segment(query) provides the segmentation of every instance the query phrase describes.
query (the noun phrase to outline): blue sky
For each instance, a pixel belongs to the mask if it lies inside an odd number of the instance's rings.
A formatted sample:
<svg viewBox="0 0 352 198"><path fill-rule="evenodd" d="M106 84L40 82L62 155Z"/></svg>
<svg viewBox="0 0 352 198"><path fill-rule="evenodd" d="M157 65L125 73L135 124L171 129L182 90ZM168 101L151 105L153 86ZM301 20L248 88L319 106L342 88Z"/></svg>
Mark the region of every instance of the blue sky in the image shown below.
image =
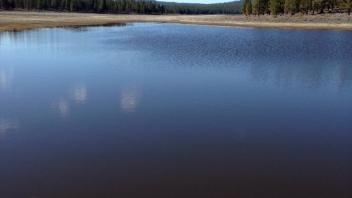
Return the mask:
<svg viewBox="0 0 352 198"><path fill-rule="evenodd" d="M161 0L159 1L174 2L190 3L217 3L228 2L232 0Z"/></svg>

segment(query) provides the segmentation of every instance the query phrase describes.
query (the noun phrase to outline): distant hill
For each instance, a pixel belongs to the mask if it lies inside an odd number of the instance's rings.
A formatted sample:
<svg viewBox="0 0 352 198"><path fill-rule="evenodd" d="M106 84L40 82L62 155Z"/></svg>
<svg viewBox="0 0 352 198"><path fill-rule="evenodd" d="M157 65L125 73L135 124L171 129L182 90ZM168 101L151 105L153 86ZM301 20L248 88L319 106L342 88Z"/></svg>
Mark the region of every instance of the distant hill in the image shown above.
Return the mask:
<svg viewBox="0 0 352 198"><path fill-rule="evenodd" d="M165 10L166 13L189 14L239 14L241 11L241 2L239 1L235 1L223 3L206 4L192 3L182 3L168 2L158 1L156 2L164 6Z"/></svg>

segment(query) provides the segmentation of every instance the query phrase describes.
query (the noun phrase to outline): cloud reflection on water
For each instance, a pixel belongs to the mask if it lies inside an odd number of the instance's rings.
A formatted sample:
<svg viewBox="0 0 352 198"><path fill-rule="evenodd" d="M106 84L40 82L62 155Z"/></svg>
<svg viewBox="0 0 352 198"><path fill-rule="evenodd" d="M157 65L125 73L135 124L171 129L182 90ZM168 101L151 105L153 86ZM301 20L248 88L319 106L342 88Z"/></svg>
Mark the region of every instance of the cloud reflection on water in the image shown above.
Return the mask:
<svg viewBox="0 0 352 198"><path fill-rule="evenodd" d="M80 85L75 87L74 86L72 94L74 101L78 104L84 104L86 101L88 96L87 91L87 89L85 85Z"/></svg>
<svg viewBox="0 0 352 198"><path fill-rule="evenodd" d="M0 91L9 89L11 85L11 83L13 79L13 71L11 70L0 69Z"/></svg>
<svg viewBox="0 0 352 198"><path fill-rule="evenodd" d="M19 126L18 121L14 119L10 119L0 118L0 138L5 135L9 132L15 130L17 130Z"/></svg>
<svg viewBox="0 0 352 198"><path fill-rule="evenodd" d="M52 104L52 106L55 110L57 112L63 117L65 117L69 116L71 110L71 106L74 105L73 102L76 104L85 104L88 98L88 91L87 87L83 84L78 85L72 87L74 88L70 88L69 94L66 95L66 94L56 101L55 100Z"/></svg>
<svg viewBox="0 0 352 198"><path fill-rule="evenodd" d="M70 111L70 106L68 101L64 99L60 99L59 101L53 103L53 108L63 117L67 117L69 115Z"/></svg>
<svg viewBox="0 0 352 198"><path fill-rule="evenodd" d="M121 92L120 99L120 107L123 112L131 113L136 111L137 108L139 103L139 95L136 90L128 89L130 90L124 90Z"/></svg>

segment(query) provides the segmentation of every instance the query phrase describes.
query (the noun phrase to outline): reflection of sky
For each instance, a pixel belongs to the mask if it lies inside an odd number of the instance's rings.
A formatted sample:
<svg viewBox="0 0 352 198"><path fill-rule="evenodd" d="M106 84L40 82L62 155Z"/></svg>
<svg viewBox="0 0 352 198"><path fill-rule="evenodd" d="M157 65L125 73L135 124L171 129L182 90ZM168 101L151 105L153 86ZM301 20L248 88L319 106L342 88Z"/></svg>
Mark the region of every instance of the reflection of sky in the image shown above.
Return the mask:
<svg viewBox="0 0 352 198"><path fill-rule="evenodd" d="M299 60L276 56L271 59L264 57L277 50L286 51L268 42L253 44L270 52L256 51L261 60L246 54L246 44L252 46L252 42L244 43L233 30L243 31L247 28L225 28L187 25L183 26L165 24L153 29L153 23L148 27L122 32L112 32L109 27L100 32L88 31L77 34L93 47L78 49L81 43L76 43L71 31L60 31L60 38L65 37L64 43L72 43L75 53L52 51L51 47L42 54L28 44L26 50L19 47L23 45L18 41L16 50L8 50L0 46L0 70L3 74L2 83L8 87L6 91L0 91L0 185L9 181L8 191L0 194L0 198L10 194L19 197L27 193L20 189L34 189L36 194L46 195L45 189L55 189L56 179L74 180L81 185L71 187L60 183L59 190L66 188L73 191L61 195L73 194L84 198L75 190L87 189L87 196L98 197L106 192L106 181L128 181L132 190L136 187L132 180L145 187L145 183L172 183L175 178L182 182L188 179L199 182L209 177L211 181L224 181L224 184L202 183L198 186L232 187L229 181L236 184L243 182L238 176L244 176L245 183L259 175L259 185L268 181L283 181L287 178L294 178L298 183L305 180L313 167L323 166L308 177L313 178L299 188L311 182L328 186L343 186L335 189L349 193L350 151L352 104L352 73L351 58L341 59L341 63L333 64L323 56L316 54L318 64L298 64L306 58ZM126 41L104 42L108 38L119 38L127 34L132 38ZM336 94L338 80L343 80L344 94ZM279 42L285 34L280 31L277 39L272 39L273 44ZM153 170L161 164L166 167L162 172ZM40 39L34 42L50 44L50 40ZM91 54L91 49L96 49L102 58ZM297 176L297 168L307 171ZM272 166L276 176L266 170ZM288 47L295 44L282 42L283 46ZM275 184L266 187L273 189L281 184ZM132 178L125 172L136 172ZM174 174L165 177L165 171ZM159 36L159 28L165 36ZM17 182L21 178L25 178L25 182ZM23 56L34 58L23 60ZM275 170L281 164L283 169ZM332 163L319 163L325 160ZM131 43L137 47L131 49ZM88 183L83 180L91 178Z"/></svg>
<svg viewBox="0 0 352 198"><path fill-rule="evenodd" d="M139 98L137 92L134 90L124 90L126 91L122 91L120 97L120 107L122 111L127 112L135 112L138 106L139 100Z"/></svg>
<svg viewBox="0 0 352 198"><path fill-rule="evenodd" d="M0 138L3 135L7 135L5 134L9 132L9 131L18 129L18 122L17 120L9 119L0 118Z"/></svg>

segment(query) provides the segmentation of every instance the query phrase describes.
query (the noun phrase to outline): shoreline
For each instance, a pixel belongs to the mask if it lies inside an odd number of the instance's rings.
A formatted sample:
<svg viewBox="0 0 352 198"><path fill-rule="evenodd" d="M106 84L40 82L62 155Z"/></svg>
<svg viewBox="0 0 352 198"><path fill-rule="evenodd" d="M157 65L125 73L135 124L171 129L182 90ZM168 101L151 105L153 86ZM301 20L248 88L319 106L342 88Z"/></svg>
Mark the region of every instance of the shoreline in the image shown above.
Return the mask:
<svg viewBox="0 0 352 198"><path fill-rule="evenodd" d="M268 16L260 16L262 17L252 16L248 17L241 15L142 15L132 14L128 15L118 14L105 14L83 13L57 12L42 11L38 12L16 11L0 11L0 31L15 31L39 28L62 27L93 26L140 22L178 23L184 24L230 26L261 28L305 29L319 29L342 30L352 30L352 17L341 14L333 14L306 16L291 16L293 17L281 16L276 17Z"/></svg>

